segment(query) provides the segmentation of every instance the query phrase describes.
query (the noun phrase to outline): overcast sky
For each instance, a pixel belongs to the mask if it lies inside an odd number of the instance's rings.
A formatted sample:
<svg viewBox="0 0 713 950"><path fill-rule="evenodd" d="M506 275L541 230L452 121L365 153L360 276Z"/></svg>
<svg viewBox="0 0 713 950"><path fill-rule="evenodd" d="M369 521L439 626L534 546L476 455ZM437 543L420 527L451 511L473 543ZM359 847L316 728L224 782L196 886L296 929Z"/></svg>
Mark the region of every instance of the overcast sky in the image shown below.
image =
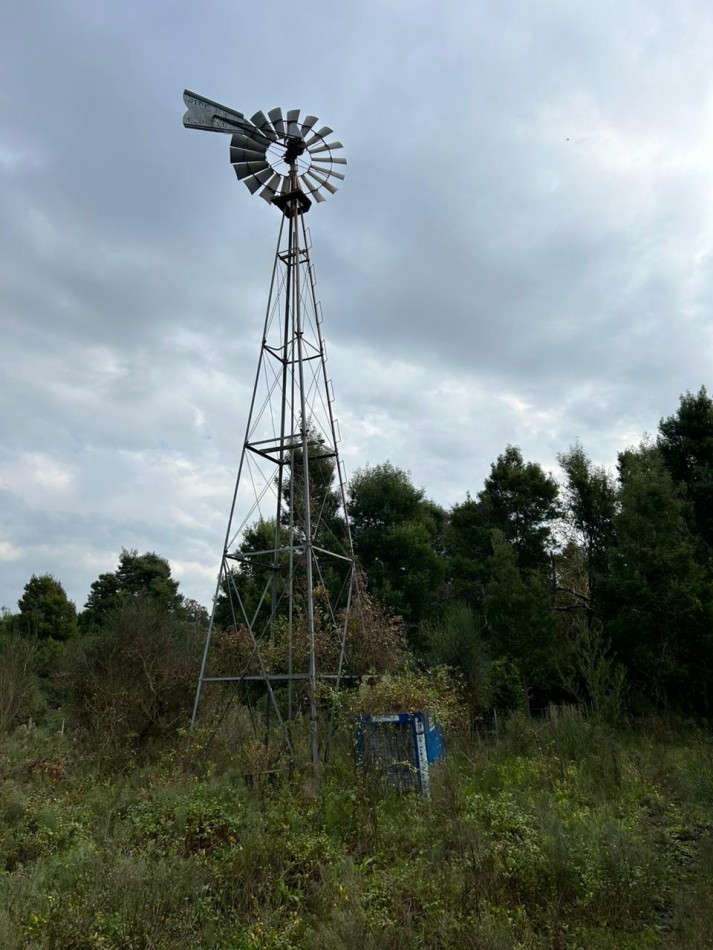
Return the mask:
<svg viewBox="0 0 713 950"><path fill-rule="evenodd" d="M709 0L607 0L594 4L569 0L290 2L241 3L234 0L6 0L0 18L0 313L2 332L0 443L0 602L13 610L31 573L53 573L81 609L93 579L116 566L121 547L156 551L169 559L184 593L207 605L212 596L257 357L279 214L238 184L228 162L228 139L182 128L184 87L245 112L299 107L334 127L349 161L344 189L309 213L313 250L347 471L390 459L444 506L479 492L490 465L509 442L555 472L557 455L578 438L594 461L613 466L617 454L676 410L680 394L710 381L713 224L713 6Z"/></svg>

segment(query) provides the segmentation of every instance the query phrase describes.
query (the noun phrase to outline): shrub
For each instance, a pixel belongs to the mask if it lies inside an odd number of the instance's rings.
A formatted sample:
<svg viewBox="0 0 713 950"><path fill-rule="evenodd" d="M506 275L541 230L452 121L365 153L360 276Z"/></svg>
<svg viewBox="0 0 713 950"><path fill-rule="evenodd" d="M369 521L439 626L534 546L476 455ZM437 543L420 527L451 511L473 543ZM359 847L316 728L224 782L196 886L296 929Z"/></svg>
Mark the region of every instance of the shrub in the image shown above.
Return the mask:
<svg viewBox="0 0 713 950"><path fill-rule="evenodd" d="M67 675L68 709L75 722L109 749L131 752L144 749L151 739L172 735L189 720L200 654L201 632L147 599L140 599L121 608L111 617L104 632L76 641L70 650Z"/></svg>
<svg viewBox="0 0 713 950"><path fill-rule="evenodd" d="M464 706L461 697L461 681L454 672L444 666L422 672L409 670L393 675L386 675L369 682L362 683L358 691L349 696L347 702L348 712L354 715L398 713L409 713L429 710L445 730L463 726Z"/></svg>
<svg viewBox="0 0 713 950"><path fill-rule="evenodd" d="M0 643L0 733L4 733L20 721L37 716L43 710L43 703L38 672L41 664L41 653L38 641L34 639L12 635Z"/></svg>

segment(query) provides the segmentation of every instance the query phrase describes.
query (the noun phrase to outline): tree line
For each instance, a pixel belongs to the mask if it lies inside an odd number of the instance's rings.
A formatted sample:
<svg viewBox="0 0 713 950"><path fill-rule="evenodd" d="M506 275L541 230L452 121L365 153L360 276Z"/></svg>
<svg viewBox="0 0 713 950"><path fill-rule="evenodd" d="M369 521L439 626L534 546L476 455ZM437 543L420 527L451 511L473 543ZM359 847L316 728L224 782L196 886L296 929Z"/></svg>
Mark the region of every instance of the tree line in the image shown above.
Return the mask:
<svg viewBox="0 0 713 950"><path fill-rule="evenodd" d="M619 454L615 474L593 463L579 443L557 456L563 473L559 482L537 462L526 460L518 446L508 445L493 463L480 491L447 509L427 497L406 471L389 462L359 470L349 484L349 515L355 552L367 582L371 628L382 626L392 648L397 624L413 664L426 668L444 665L457 670L472 711L577 700L604 714L670 709L686 714L710 716L713 637L713 402L704 387L681 397L677 410L659 423L657 435ZM5 610L0 628L5 643L12 637L55 643L84 642L105 659L108 630L118 647L131 641L131 610L149 603L154 625L163 624L170 650L170 626L196 631L208 622L206 609L182 596L166 559L157 554L123 550L116 570L98 576L79 615L58 580L50 575L33 576L26 585L15 614ZM269 526L257 523L244 543L256 545ZM378 666L378 629L368 652ZM146 656L136 654L136 664L146 669Z"/></svg>

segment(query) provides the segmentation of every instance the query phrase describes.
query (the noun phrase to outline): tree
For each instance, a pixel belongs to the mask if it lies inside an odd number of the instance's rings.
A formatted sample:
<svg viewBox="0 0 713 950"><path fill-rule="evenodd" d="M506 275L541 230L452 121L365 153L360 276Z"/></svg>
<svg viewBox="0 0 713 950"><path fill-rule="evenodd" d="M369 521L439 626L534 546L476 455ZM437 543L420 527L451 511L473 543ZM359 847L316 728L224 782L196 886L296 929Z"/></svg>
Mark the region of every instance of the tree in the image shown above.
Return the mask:
<svg viewBox="0 0 713 950"><path fill-rule="evenodd" d="M490 702L489 675L490 665L485 642L483 618L464 602L448 604L437 620L425 622L422 635L425 645L425 658L430 667L446 666L459 671L462 675L465 698L473 716L488 708Z"/></svg>
<svg viewBox="0 0 713 950"><path fill-rule="evenodd" d="M575 443L567 452L558 455L558 460L565 473L566 481L564 492L564 512L568 525L585 554L587 578L587 610L589 619L598 612L600 591L606 570L608 552L614 538L614 521L616 509L616 486L613 479L603 467L594 466L579 444Z"/></svg>
<svg viewBox="0 0 713 950"><path fill-rule="evenodd" d="M22 634L44 639L51 638L58 641L67 640L75 634L77 629L77 615L74 603L69 600L61 583L50 574L34 575L25 586L23 594L18 602L19 614L17 621L17 629Z"/></svg>
<svg viewBox="0 0 713 950"><path fill-rule="evenodd" d="M708 708L708 682L713 662L712 643L710 634L711 600L710 584L696 556L696 540L689 530L686 519L687 503L664 463L661 451L654 445L644 445L619 455L620 488L619 509L616 519L616 543L611 550L607 594L607 630L617 654L630 669L633 686L655 701Z"/></svg>
<svg viewBox="0 0 713 950"><path fill-rule="evenodd" d="M705 386L696 394L687 393L680 398L678 413L660 421L659 428L658 447L664 462L673 480L686 486L687 495L693 506L688 518L690 527L701 537L709 549L713 548L713 400L708 396Z"/></svg>
<svg viewBox="0 0 713 950"><path fill-rule="evenodd" d="M310 425L307 435L312 540L328 549L333 549L336 542L342 554L344 535L343 508L339 490L334 488L334 479L336 468L334 451L326 447L324 438ZM304 535L304 459L302 443L299 439L291 448L290 463L285 467L281 489L282 496L288 511L292 509L294 520L294 530Z"/></svg>
<svg viewBox="0 0 713 950"><path fill-rule="evenodd" d="M210 615L204 606L192 598L184 598L182 606L181 613L187 622L204 629L208 626L210 619Z"/></svg>
<svg viewBox="0 0 713 950"><path fill-rule="evenodd" d="M476 610L482 607L483 596L490 574L492 556L491 533L481 502L468 495L465 501L452 507L444 532L444 548L446 560L447 594L450 601L463 603Z"/></svg>
<svg viewBox="0 0 713 950"><path fill-rule="evenodd" d="M544 471L538 463L524 461L521 451L518 447L509 445L493 464L483 489L478 496L483 524L491 531L496 528L513 547L516 553L518 566L525 571L547 568L552 525L558 516L558 486L554 479Z"/></svg>
<svg viewBox="0 0 713 950"><path fill-rule="evenodd" d="M246 529L237 551L239 559L236 567L222 577L214 614L214 621L221 628L226 630L246 621L238 607L235 591L239 593L247 618L252 621L262 600L260 615L264 618L272 613L271 593L267 588L273 577L273 554L275 542L275 519L262 519ZM287 555L280 556L277 594L279 602L276 617L285 614L286 604L282 604L284 588L288 572ZM284 548L288 543L287 528L280 527L280 545Z"/></svg>
<svg viewBox="0 0 713 950"><path fill-rule="evenodd" d="M13 614L7 607L2 606L0 609L0 643L14 634L17 629L18 616Z"/></svg>
<svg viewBox="0 0 713 950"><path fill-rule="evenodd" d="M542 689L549 684L552 670L552 649L553 621L548 592L539 572L522 573L518 566L516 551L501 531L494 529L492 535L493 559L492 576L487 589L484 602L487 638L493 657L504 657L515 662L522 676L524 696L529 699L531 689Z"/></svg>
<svg viewBox="0 0 713 950"><path fill-rule="evenodd" d="M122 549L117 570L101 574L92 584L85 608L80 618L81 630L101 629L116 610L130 602L142 599L151 600L170 613L179 612L184 599L178 592L178 582L172 578L170 565L166 559L153 552L138 555L137 550Z"/></svg>
<svg viewBox="0 0 713 950"><path fill-rule="evenodd" d="M403 668L407 662L408 654L404 624L402 618L388 614L383 606L367 593L364 575L360 574L357 579L358 591L351 604L346 646L346 670L353 676L393 673Z"/></svg>
<svg viewBox="0 0 713 950"><path fill-rule="evenodd" d="M395 613L400 614L412 628L426 615L437 599L444 574L444 566L440 551L445 514L441 508L425 498L425 491L414 486L408 473L387 462L374 467L367 467L355 473L349 488L349 511L355 552L368 578L370 592Z"/></svg>

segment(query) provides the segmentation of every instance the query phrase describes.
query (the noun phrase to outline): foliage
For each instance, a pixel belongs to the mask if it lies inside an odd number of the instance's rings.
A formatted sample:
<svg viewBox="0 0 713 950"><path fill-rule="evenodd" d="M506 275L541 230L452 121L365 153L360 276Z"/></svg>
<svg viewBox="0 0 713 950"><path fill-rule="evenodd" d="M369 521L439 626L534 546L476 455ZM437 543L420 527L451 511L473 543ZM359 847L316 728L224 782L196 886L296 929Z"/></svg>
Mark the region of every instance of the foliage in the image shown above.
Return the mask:
<svg viewBox="0 0 713 950"><path fill-rule="evenodd" d="M567 452L559 455L558 460L565 473L566 479L564 490L564 509L567 522L585 553L587 574L587 598L586 605L590 616L601 614L600 591L605 578L608 553L614 540L614 524L617 496L614 481L604 467L594 466L580 445L576 442Z"/></svg>
<svg viewBox="0 0 713 950"><path fill-rule="evenodd" d="M333 548L335 538L344 535L343 524L342 500L338 489L334 487L335 465L334 451L325 444L325 438L310 425L307 432L307 467L309 478L311 523L312 535L315 542L329 549ZM302 442L299 438L292 444L289 463L285 469L283 480L277 486L288 512L292 510L295 522L292 528L304 536L305 514L304 494L305 476L305 460ZM289 524L285 523L284 527L289 529Z"/></svg>
<svg viewBox="0 0 713 950"><path fill-rule="evenodd" d="M458 671L462 679L463 692L472 716L490 709L491 691L490 674L492 665L488 656L483 617L465 603L455 603L448 606L439 619L424 624L421 637L427 662L433 667L446 666Z"/></svg>
<svg viewBox="0 0 713 950"><path fill-rule="evenodd" d="M698 534L709 548L713 547L713 403L704 386L695 394L687 393L681 397L677 413L660 421L657 444L664 462L674 482L684 485L692 507L689 517L689 527Z"/></svg>
<svg viewBox="0 0 713 950"><path fill-rule="evenodd" d="M357 591L350 611L346 647L346 669L353 675L378 674L394 672L403 667L407 661L408 654L404 624L402 619L389 613L385 608L368 593L364 576L360 575L357 579Z"/></svg>
<svg viewBox="0 0 713 950"><path fill-rule="evenodd" d="M44 705L39 674L41 667L41 646L37 640L17 635L12 635L0 641L0 735L17 723L37 716L42 710Z"/></svg>
<svg viewBox="0 0 713 950"><path fill-rule="evenodd" d="M459 679L446 667L439 667L423 672L408 670L392 675L385 675L361 684L360 688L347 699L348 710L354 715L420 712L428 709L446 730L463 724L463 706Z"/></svg>
<svg viewBox="0 0 713 950"><path fill-rule="evenodd" d="M482 609L483 594L490 575L492 549L491 544L491 530L487 523L487 517L480 502L467 495L466 500L452 507L444 532L444 545L446 560L446 588L448 596L453 600L465 604L475 610Z"/></svg>
<svg viewBox="0 0 713 950"><path fill-rule="evenodd" d="M392 616L366 593L361 582L358 587L350 612L344 653L341 657L341 636L344 616L339 616L334 624L324 588L314 589L315 653L317 673L324 670L335 671L341 666L348 678L395 672L403 668L409 658L402 619ZM260 639L259 660L247 627L243 624L214 632L208 670L210 676L233 675L239 670L249 675L259 675L263 672L286 673L290 670L308 671L309 665L309 637L305 616L300 613L295 616L291 635L284 616L278 618L271 635ZM307 682L293 688L293 713L307 705Z"/></svg>
<svg viewBox="0 0 713 950"><path fill-rule="evenodd" d="M699 703L704 696L713 660L709 633L711 587L696 556L696 544L687 527L685 516L686 503L663 463L660 451L656 446L644 444L637 449L620 454L620 508L616 520L617 541L610 554L608 585L608 618L607 629L616 651L631 673L633 685L656 702L686 702L686 695Z"/></svg>
<svg viewBox="0 0 713 950"><path fill-rule="evenodd" d="M709 945L713 887L713 853L710 846L713 761L707 737L689 729L616 734L565 706L536 721L517 714L501 724L500 735L450 744L447 757L433 773L431 801L395 795L361 779L346 748L324 772L320 787L297 779L250 787L229 763L217 770L205 745L132 772L102 773L71 736L51 727L20 727L0 741L0 944L3 948L118 947L323 950L353 946L385 950L463 947L540 950L626 947L630 950L702 950Z"/></svg>
<svg viewBox="0 0 713 950"><path fill-rule="evenodd" d="M415 488L408 473L388 463L360 470L352 478L349 490L349 511L355 552L369 579L369 591L394 613L403 616L408 625L414 625L427 614L434 604L443 576L443 566L437 543L444 521L444 511L425 498L424 490Z"/></svg>
<svg viewBox="0 0 713 950"><path fill-rule="evenodd" d="M85 608L80 617L80 628L85 632L104 628L114 612L131 602L143 598L150 599L166 611L175 613L180 610L183 600L178 591L178 582L172 578L170 565L166 559L153 552L139 555L137 550L122 549L116 571L101 574L92 584Z"/></svg>
<svg viewBox="0 0 713 950"><path fill-rule="evenodd" d="M18 602L19 612L16 623L18 631L25 635L41 638L52 638L59 641L67 640L75 634L77 629L77 617L75 605L68 599L61 583L50 574L33 575L25 586L23 594Z"/></svg>
<svg viewBox="0 0 713 950"><path fill-rule="evenodd" d="M485 524L491 530L497 529L514 548L518 567L525 571L546 567L553 523L558 516L558 487L552 476L546 474L537 462L525 462L519 448L510 444L492 465L483 489L478 496Z"/></svg>
<svg viewBox="0 0 713 950"><path fill-rule="evenodd" d="M492 535L493 557L492 578L488 586L484 602L486 628L491 649L494 656L506 658L515 662L522 673L524 693L527 698L530 688L546 687L552 672L552 646L553 624L548 593L541 576L536 571L523 575L518 567L516 553L500 531L494 530Z"/></svg>
<svg viewBox="0 0 713 950"><path fill-rule="evenodd" d="M567 678L567 686L585 708L588 708L595 719L616 725L621 723L624 713L624 689L626 677L626 671L623 665L617 661L599 623L588 624L580 623L579 634L575 643L572 667L574 674Z"/></svg>
<svg viewBox="0 0 713 950"><path fill-rule="evenodd" d="M493 532L497 531L512 549L518 571L526 578L537 572L543 573L548 569L553 545L553 528L559 515L557 486L553 478L545 473L538 463L525 462L519 447L509 445L492 465L483 489L474 500L469 494L465 501L453 507L443 533L446 562L447 593L450 598L465 603L475 610L483 611L486 594L497 566L492 544Z"/></svg>
<svg viewBox="0 0 713 950"><path fill-rule="evenodd" d="M68 711L74 723L114 753L132 754L145 748L150 740L173 733L188 722L204 632L161 608L153 599L141 598L128 602L111 615L102 633L75 640L69 655L65 679Z"/></svg>
<svg viewBox="0 0 713 950"><path fill-rule="evenodd" d="M272 556L259 552L271 551L275 544L275 519L261 519L246 530L238 550L241 559L238 566L221 577L214 615L214 621L223 631L245 622L238 605L242 602L246 615L252 621L262 601L265 611L271 614L272 606L270 596L265 600L265 593L273 575ZM280 563L281 570L278 575L282 582L277 592L278 598L282 597L284 586L284 578L287 574L286 556L282 556ZM280 546L285 547L288 542L286 529L281 528L278 535ZM285 609L280 609L278 615L284 615ZM239 592L239 601L235 592Z"/></svg>

